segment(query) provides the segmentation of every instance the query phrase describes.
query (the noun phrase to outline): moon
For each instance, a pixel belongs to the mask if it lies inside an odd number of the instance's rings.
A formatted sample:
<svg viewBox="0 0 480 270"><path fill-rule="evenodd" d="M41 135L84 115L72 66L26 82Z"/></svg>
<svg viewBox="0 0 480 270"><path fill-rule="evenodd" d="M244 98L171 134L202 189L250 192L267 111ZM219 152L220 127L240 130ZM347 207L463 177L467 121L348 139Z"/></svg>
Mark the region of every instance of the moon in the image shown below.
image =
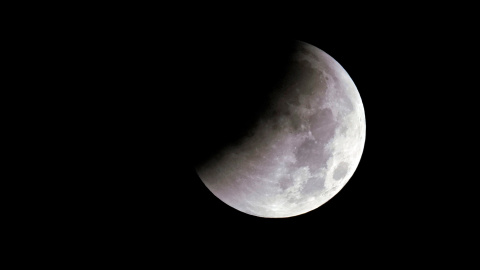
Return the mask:
<svg viewBox="0 0 480 270"><path fill-rule="evenodd" d="M338 193L353 175L360 161L364 147L366 130L364 107L359 93L352 79L339 63L325 52L307 43L297 41L288 65L288 70L275 91L269 98L268 106L249 131L240 141L223 148L201 164L195 166L196 172L207 188L219 199L233 208L250 215L267 218L284 218L300 215L320 207Z"/></svg>

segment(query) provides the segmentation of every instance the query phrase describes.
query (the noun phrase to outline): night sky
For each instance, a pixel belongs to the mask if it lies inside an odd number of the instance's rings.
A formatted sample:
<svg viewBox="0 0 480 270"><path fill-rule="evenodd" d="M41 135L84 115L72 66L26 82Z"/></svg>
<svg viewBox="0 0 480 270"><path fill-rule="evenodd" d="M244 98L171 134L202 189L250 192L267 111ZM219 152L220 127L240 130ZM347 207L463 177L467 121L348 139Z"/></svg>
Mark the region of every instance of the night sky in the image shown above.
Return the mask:
<svg viewBox="0 0 480 270"><path fill-rule="evenodd" d="M186 247L213 256L221 250L226 253L240 246L251 246L245 252L259 253L267 248L285 251L275 254L280 261L292 249L300 249L306 245L337 249L340 254L345 249L363 249L367 242L380 247L391 247L400 242L414 244L438 241L432 228L444 220L441 209L449 209L448 199L444 201L446 182L432 158L440 156L436 137L429 132L440 126L429 106L439 103L433 83L440 73L431 70L442 63L438 57L444 51L433 49L435 35L411 22L407 24L398 17L388 20L387 14L370 20L306 20L274 22L263 25L234 20L192 20L184 24L166 19L159 23L145 22L142 27L119 31L123 48L110 55L122 72L112 77L121 87L112 89L104 101L114 106L104 124L114 121L119 130L104 138L118 161L110 169L119 175L97 185L101 202L95 213L104 231L111 236L127 231L129 240L134 234L143 239L152 239L161 246L164 238L170 249L179 251ZM222 133L233 136L245 129L260 111L269 90L263 87L276 80L275 74L281 74L283 61L275 56L284 54L292 40L300 40L316 46L334 58L348 73L356 85L364 105L366 121L366 139L363 154L355 173L343 189L329 201L315 210L296 217L276 219L259 218L237 211L216 198L201 181L193 167L195 162L224 144ZM106 51L113 52L112 47L105 47Z"/></svg>

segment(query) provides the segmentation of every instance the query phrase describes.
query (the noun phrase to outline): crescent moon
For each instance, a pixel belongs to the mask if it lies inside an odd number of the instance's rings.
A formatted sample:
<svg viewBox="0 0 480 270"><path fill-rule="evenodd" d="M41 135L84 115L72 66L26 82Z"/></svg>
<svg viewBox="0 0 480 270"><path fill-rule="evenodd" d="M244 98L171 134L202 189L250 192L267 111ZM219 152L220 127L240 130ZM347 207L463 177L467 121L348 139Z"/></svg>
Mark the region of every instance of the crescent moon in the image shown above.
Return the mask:
<svg viewBox="0 0 480 270"><path fill-rule="evenodd" d="M353 81L341 65L325 52L309 44L298 41L289 66L289 70L275 94L271 97L269 106L245 138L239 143L224 148L208 160L195 168L202 181L215 196L228 205L244 213L260 217L273 218L282 218L300 215L315 209L327 202L341 190L353 175L360 161L364 147L366 131L364 107L359 93Z"/></svg>

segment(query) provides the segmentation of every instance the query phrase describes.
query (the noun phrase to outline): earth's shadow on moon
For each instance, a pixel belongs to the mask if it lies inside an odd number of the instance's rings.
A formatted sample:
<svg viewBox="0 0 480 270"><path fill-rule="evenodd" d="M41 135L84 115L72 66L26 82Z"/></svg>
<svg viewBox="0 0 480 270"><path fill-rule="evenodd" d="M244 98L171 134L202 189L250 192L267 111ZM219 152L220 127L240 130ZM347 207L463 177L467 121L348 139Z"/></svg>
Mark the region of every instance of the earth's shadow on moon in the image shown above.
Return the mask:
<svg viewBox="0 0 480 270"><path fill-rule="evenodd" d="M258 119L265 114L273 97L279 89L278 85L287 73L292 56L296 48L295 40L276 42L272 41L266 42L253 42L237 41L233 44L224 44L206 49L208 56L203 61L208 62L198 67L204 69L200 73L206 75L198 78L198 88L193 96L193 128L190 141L192 152L192 165L196 167L200 166L226 147L240 143L243 139L253 135L251 131Z"/></svg>

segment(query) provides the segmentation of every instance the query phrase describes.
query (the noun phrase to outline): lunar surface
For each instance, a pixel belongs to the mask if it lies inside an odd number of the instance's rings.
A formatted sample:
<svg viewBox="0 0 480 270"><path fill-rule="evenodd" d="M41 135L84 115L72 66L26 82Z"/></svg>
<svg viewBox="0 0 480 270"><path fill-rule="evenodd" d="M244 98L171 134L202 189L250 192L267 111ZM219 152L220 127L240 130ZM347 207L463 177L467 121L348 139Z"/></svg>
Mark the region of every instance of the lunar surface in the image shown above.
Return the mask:
<svg viewBox="0 0 480 270"><path fill-rule="evenodd" d="M325 52L307 43L296 42L294 53L287 72L276 92L271 98L268 107L241 141L224 148L195 169L205 185L215 196L228 205L242 212L259 217L280 218L295 216L308 212L321 206L339 192L353 175L360 161L364 146L366 129L364 109L360 95L353 81L341 65Z"/></svg>

